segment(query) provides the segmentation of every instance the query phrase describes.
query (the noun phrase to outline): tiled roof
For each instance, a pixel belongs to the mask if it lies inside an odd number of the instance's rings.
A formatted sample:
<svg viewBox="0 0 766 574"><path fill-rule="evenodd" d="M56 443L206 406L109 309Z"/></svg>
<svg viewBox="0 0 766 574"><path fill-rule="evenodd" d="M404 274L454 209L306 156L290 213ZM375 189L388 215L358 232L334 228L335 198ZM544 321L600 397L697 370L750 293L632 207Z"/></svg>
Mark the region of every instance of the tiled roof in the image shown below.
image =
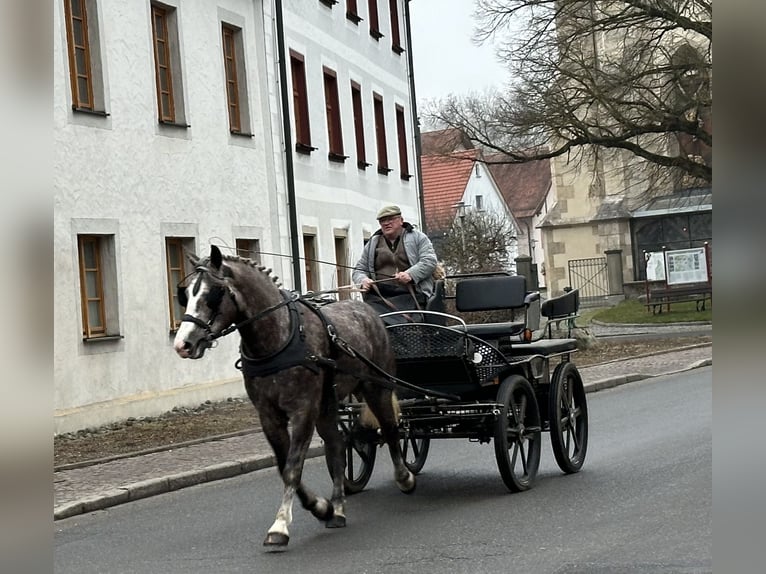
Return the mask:
<svg viewBox="0 0 766 574"><path fill-rule="evenodd" d="M478 153L475 149L461 152L457 152L448 156L430 155L421 157L421 169L423 184L424 205L425 217L428 229L439 229L451 222L456 213L455 204L461 201L472 172L474 164L472 160Z"/></svg>
<svg viewBox="0 0 766 574"><path fill-rule="evenodd" d="M539 211L551 186L551 169L550 160L539 160L521 164L507 163L491 163L495 161L502 161L504 156L500 154L485 155L488 167L513 215L517 218L532 217Z"/></svg>
<svg viewBox="0 0 766 574"><path fill-rule="evenodd" d="M422 155L442 155L462 150L473 149L473 145L469 138L466 137L462 131L456 128L449 128L447 129L421 133L421 141Z"/></svg>

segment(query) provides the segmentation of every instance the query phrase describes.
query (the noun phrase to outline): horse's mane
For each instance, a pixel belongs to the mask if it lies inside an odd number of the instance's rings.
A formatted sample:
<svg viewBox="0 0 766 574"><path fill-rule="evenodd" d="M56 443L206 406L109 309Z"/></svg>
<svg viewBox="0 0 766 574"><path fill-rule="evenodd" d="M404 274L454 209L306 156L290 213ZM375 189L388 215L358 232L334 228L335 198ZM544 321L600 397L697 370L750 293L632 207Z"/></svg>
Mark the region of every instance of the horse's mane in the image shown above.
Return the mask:
<svg viewBox="0 0 766 574"><path fill-rule="evenodd" d="M278 276L272 274L273 270L249 258L233 255L223 255L223 262L230 263L240 264L246 267L257 271L269 279L279 288L282 286Z"/></svg>

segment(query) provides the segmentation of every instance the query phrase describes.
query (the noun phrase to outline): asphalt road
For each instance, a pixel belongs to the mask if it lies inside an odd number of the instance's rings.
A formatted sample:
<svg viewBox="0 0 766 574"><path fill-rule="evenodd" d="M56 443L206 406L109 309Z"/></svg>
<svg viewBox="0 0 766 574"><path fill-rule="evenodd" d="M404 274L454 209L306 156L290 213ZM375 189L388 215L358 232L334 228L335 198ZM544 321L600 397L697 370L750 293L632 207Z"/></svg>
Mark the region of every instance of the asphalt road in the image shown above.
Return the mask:
<svg viewBox="0 0 766 574"><path fill-rule="evenodd" d="M365 492L348 498L348 528L329 531L296 505L289 549L285 554L264 554L261 543L279 502L281 487L273 468L55 522L54 563L56 573L267 573L469 573L486 572L598 574L686 574L712 572L712 369L702 368L676 375L655 378L588 395L590 415L589 454L582 472L568 477L558 472L546 437L538 482L530 492L509 495L497 473L492 446L460 440L434 441L414 496L401 495L392 484L387 456L381 451L374 475ZM329 490L323 459L308 461L304 479L324 493Z"/></svg>

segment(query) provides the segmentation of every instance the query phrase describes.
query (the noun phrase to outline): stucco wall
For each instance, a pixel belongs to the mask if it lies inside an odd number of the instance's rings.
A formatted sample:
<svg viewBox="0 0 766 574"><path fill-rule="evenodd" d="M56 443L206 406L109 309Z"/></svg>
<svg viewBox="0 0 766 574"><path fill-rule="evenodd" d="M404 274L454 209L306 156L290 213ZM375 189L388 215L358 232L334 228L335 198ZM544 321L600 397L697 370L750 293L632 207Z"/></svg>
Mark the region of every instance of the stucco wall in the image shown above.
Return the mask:
<svg viewBox="0 0 766 574"><path fill-rule="evenodd" d="M230 336L200 361L181 361L172 350L164 237L176 235L194 237L198 253L204 254L211 242L231 246L243 229L258 236L265 251L280 251L276 187L267 93L256 62L265 58L263 51L263 25L249 0L223 0L217 4L194 0L177 5L187 128L158 125L149 3L99 3L98 19L106 92L106 118L72 111L62 2L56 2L54 16L54 266L55 270L54 307L54 416L56 433L96 425L124 417L157 414L179 404L191 404L243 394L241 379L234 366L238 341ZM83 342L76 235L83 233L114 235L120 340ZM220 41L222 14L237 19L243 28L252 138L232 136L229 132Z"/></svg>

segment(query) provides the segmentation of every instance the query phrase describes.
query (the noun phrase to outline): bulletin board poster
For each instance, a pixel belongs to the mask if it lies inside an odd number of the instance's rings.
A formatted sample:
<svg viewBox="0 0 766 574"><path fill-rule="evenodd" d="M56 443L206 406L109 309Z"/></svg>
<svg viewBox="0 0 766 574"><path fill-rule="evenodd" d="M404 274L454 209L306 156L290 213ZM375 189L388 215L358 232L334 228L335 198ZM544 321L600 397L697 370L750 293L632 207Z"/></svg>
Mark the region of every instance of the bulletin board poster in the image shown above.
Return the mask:
<svg viewBox="0 0 766 574"><path fill-rule="evenodd" d="M690 283L708 282L708 277L705 247L668 251L665 252L666 262L666 280L668 285L674 285Z"/></svg>
<svg viewBox="0 0 766 574"><path fill-rule="evenodd" d="M664 252L660 251L658 252L649 252L645 254L646 258L646 279L650 281L665 281L665 256Z"/></svg>

